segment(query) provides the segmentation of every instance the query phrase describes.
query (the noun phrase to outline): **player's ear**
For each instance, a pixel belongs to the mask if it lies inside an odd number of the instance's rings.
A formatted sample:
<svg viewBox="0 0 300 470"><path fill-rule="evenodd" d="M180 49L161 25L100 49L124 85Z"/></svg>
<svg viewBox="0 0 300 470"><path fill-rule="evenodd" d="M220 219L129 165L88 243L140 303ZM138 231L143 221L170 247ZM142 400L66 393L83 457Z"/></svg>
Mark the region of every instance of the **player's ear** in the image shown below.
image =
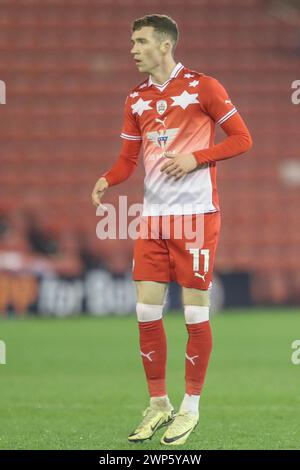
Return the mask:
<svg viewBox="0 0 300 470"><path fill-rule="evenodd" d="M171 51L172 51L172 44L170 40L168 39L164 41L163 41L162 45L162 49L165 54L166 54Z"/></svg>

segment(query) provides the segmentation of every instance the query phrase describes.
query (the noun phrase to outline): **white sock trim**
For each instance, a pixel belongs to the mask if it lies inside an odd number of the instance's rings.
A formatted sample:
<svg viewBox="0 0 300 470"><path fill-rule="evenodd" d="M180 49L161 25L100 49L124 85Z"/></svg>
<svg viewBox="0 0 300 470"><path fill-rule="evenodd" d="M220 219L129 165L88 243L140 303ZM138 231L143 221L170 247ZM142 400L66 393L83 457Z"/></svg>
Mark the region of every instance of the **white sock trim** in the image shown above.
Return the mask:
<svg viewBox="0 0 300 470"><path fill-rule="evenodd" d="M157 397L151 397L150 400L150 406L155 407L165 408L169 409L173 409L173 407L167 394L163 396Z"/></svg>
<svg viewBox="0 0 300 470"><path fill-rule="evenodd" d="M162 318L163 306L164 305L153 305L140 303L136 303L136 308L137 318L139 322L146 322L158 320Z"/></svg>
<svg viewBox="0 0 300 470"><path fill-rule="evenodd" d="M209 307L207 306L193 306L185 305L184 310L185 320L186 324L194 324L204 322L209 320Z"/></svg>
<svg viewBox="0 0 300 470"><path fill-rule="evenodd" d="M199 411L199 407L200 395L191 395L185 394L179 410L181 412L188 412L193 414L198 415Z"/></svg>

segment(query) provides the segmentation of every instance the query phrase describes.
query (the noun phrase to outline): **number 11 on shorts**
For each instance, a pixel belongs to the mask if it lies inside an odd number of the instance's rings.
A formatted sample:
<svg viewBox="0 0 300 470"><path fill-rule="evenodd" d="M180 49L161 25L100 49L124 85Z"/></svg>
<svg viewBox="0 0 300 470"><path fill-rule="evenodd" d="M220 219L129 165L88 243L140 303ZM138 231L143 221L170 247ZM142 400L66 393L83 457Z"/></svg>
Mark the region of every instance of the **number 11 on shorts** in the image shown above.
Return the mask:
<svg viewBox="0 0 300 470"><path fill-rule="evenodd" d="M192 249L188 249L188 250L193 257L193 271L198 274L199 269L200 259L200 255L204 255L204 266L203 273L206 274L209 270L209 249L204 249L190 248Z"/></svg>

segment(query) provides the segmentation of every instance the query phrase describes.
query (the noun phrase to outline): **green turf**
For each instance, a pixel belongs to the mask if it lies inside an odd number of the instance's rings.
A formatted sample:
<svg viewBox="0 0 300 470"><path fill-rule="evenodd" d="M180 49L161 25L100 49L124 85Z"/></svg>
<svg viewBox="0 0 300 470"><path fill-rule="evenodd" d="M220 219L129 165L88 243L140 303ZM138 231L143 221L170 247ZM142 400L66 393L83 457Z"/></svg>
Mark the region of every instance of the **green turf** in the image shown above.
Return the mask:
<svg viewBox="0 0 300 470"><path fill-rule="evenodd" d="M135 316L96 318L82 316L77 318L61 319L30 318L22 319L4 319L0 321L0 338L7 343L7 365L0 365L0 414L1 418L0 449L162 449L159 439L163 431L159 431L148 444L127 444L127 435L140 421L142 411L148 403L147 392L139 351ZM295 311L272 311L252 310L221 313L212 319L214 349L201 402L201 419L200 424L187 443L177 449L299 449L300 397L300 367L291 363L291 341L300 338L300 314ZM182 314L167 314L165 322L168 340L168 392L173 403L177 408L184 392L184 354L186 335Z"/></svg>

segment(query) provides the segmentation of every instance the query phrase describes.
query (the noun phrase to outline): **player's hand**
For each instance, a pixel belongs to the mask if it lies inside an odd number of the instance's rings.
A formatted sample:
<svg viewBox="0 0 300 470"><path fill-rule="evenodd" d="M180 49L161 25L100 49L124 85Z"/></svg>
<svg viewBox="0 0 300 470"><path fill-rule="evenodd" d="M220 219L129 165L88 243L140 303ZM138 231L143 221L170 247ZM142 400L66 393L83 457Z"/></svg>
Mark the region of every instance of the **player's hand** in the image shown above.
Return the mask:
<svg viewBox="0 0 300 470"><path fill-rule="evenodd" d="M188 154L174 154L170 152L166 152L162 155L169 159L167 162L162 165L160 171L168 175L168 177L173 177L177 180L186 174L192 172L197 168L198 164L195 157L192 153Z"/></svg>
<svg viewBox="0 0 300 470"><path fill-rule="evenodd" d="M104 193L108 186L108 184L107 180L103 177L101 177L96 183L94 188L92 194L91 193L92 201L93 205L97 207L100 205L101 205L101 200L104 194Z"/></svg>

